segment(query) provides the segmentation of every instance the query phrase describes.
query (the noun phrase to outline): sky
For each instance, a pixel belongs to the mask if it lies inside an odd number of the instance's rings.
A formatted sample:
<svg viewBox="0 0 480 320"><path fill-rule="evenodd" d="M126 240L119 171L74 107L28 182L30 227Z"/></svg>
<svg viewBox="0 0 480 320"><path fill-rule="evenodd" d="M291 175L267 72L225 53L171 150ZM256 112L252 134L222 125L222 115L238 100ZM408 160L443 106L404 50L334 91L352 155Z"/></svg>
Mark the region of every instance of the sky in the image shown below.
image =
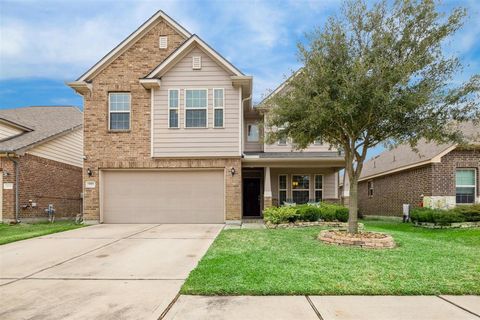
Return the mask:
<svg viewBox="0 0 480 320"><path fill-rule="evenodd" d="M323 25L328 17L339 13L341 1L333 0L236 1L154 0L85 0L81 1L65 0L22 1L0 0L0 108L12 108L31 105L74 105L82 108L82 98L64 84L76 79L125 38L160 8L189 31L198 35L246 74L254 77L254 102L259 102L263 96L283 82L286 77L301 66L297 58L297 43L306 43L306 34ZM446 53L458 56L466 67L453 81L461 83L480 70L480 0L444 0L440 10L447 11L454 7L461 6L468 8L469 16L465 25L445 46Z"/></svg>

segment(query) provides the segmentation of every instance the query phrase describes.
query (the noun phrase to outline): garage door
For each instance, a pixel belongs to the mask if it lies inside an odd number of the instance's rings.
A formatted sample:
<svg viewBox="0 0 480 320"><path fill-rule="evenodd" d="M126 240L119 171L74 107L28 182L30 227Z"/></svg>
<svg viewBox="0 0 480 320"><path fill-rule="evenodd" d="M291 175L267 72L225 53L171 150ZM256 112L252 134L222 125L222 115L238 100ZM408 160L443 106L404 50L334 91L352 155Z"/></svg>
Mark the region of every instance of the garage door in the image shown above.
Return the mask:
<svg viewBox="0 0 480 320"><path fill-rule="evenodd" d="M102 204L103 222L108 223L224 223L224 175L223 170L171 171L142 171L102 171L102 178L103 185L102 192Z"/></svg>

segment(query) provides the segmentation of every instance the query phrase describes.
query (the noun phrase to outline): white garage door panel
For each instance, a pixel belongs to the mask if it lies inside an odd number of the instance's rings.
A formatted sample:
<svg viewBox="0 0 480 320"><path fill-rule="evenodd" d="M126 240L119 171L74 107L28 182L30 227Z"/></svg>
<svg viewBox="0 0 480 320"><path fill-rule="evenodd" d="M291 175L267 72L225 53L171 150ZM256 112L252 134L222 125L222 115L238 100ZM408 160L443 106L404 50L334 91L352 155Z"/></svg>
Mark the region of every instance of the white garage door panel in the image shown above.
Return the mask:
<svg viewBox="0 0 480 320"><path fill-rule="evenodd" d="M224 223L224 170L199 170L197 171L103 171L103 222L108 223Z"/></svg>

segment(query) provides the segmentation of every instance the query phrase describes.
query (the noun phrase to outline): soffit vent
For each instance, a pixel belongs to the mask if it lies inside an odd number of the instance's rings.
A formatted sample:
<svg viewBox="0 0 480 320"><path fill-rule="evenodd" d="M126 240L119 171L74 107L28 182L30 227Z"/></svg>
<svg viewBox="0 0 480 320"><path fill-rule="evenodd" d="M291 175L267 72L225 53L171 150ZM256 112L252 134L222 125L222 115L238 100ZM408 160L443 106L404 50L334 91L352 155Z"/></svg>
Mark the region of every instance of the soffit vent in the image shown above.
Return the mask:
<svg viewBox="0 0 480 320"><path fill-rule="evenodd" d="M192 59L192 68L195 70L200 70L202 66L201 65L201 56L193 56Z"/></svg>

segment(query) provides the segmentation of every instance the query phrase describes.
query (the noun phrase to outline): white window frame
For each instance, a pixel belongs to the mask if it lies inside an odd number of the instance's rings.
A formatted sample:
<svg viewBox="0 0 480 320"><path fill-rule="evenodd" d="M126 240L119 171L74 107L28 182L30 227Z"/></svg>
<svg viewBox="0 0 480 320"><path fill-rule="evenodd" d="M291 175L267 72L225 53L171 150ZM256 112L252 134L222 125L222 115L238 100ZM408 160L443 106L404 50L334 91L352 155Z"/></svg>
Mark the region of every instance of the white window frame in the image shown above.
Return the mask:
<svg viewBox="0 0 480 320"><path fill-rule="evenodd" d="M217 128L217 129L221 128L225 128L225 89L223 88L213 88L212 94L213 108L213 116L212 114L213 122L213 128ZM217 90L221 90L222 92L222 107L217 107L215 104L215 91ZM215 110L222 110L222 126L215 126Z"/></svg>
<svg viewBox="0 0 480 320"><path fill-rule="evenodd" d="M280 203L280 193L281 191L285 191L285 201L286 203L289 198L288 195L288 174L279 174L278 177L278 205L280 206L284 204L282 203ZM285 185L286 188L284 189L283 190L280 186L280 179L281 177L285 177L286 182Z"/></svg>
<svg viewBox="0 0 480 320"><path fill-rule="evenodd" d="M477 202L477 169L475 168L455 168L455 203L461 205L469 205L476 204ZM456 200L456 189L458 186L456 182L456 174L458 170L469 171L473 171L474 173L474 185L462 185L459 187L473 187L474 189L474 196L473 203L457 203Z"/></svg>
<svg viewBox="0 0 480 320"><path fill-rule="evenodd" d="M319 201L323 201L324 195L323 189L324 183L324 175L322 174L314 174L313 187L314 191L313 198L316 202L316 193L317 191L321 191L322 195L321 200ZM322 183L322 187L321 189L317 189L316 186L316 180L317 176L320 176L321 178Z"/></svg>
<svg viewBox="0 0 480 320"><path fill-rule="evenodd" d="M168 128L171 129L179 129L180 127L180 89L175 88L169 89L168 90L167 95L168 93L167 101L168 99L167 105L168 103L168 111L167 115L168 121ZM173 91L177 91L177 95L178 99L177 104L177 115L178 119L177 123L177 127L172 127L170 123L170 110L171 110L175 109L171 107L170 102L170 92Z"/></svg>
<svg viewBox="0 0 480 320"><path fill-rule="evenodd" d="M260 140L260 130L259 126L257 122L248 122L247 124L246 141L248 143L258 143ZM257 140L251 141L249 139L249 126L253 126L252 125L257 127Z"/></svg>
<svg viewBox="0 0 480 320"><path fill-rule="evenodd" d="M113 132L127 132L131 130L131 110L132 106L131 101L131 92L125 91L111 91L113 92L108 92L108 131ZM128 94L129 100L129 104L130 106L128 111L129 115L129 128L127 129L112 129L111 126L111 113L127 113L127 111L112 111L111 109L110 96L113 94Z"/></svg>
<svg viewBox="0 0 480 320"><path fill-rule="evenodd" d="M293 200L291 201L296 203L293 195L295 191L308 191L308 199L306 203L307 203L312 199L311 196L311 182L312 184L311 178L311 174L299 173L294 173L296 174L291 174L291 193L292 197L290 198ZM308 189L294 189L293 184L295 175L296 176L308 176L309 185Z"/></svg>
<svg viewBox="0 0 480 320"><path fill-rule="evenodd" d="M205 129L209 127L209 118L208 114L209 106L209 101L208 96L209 92L208 88L187 88L189 89L184 89L184 100L183 98L184 106L184 128L189 129ZM190 91L189 90L193 91L197 90L201 90L206 91L206 108L187 108L186 104L187 98L186 91ZM204 127L187 127L186 121L187 119L187 115L186 117L187 110L205 110L206 112L206 126Z"/></svg>

